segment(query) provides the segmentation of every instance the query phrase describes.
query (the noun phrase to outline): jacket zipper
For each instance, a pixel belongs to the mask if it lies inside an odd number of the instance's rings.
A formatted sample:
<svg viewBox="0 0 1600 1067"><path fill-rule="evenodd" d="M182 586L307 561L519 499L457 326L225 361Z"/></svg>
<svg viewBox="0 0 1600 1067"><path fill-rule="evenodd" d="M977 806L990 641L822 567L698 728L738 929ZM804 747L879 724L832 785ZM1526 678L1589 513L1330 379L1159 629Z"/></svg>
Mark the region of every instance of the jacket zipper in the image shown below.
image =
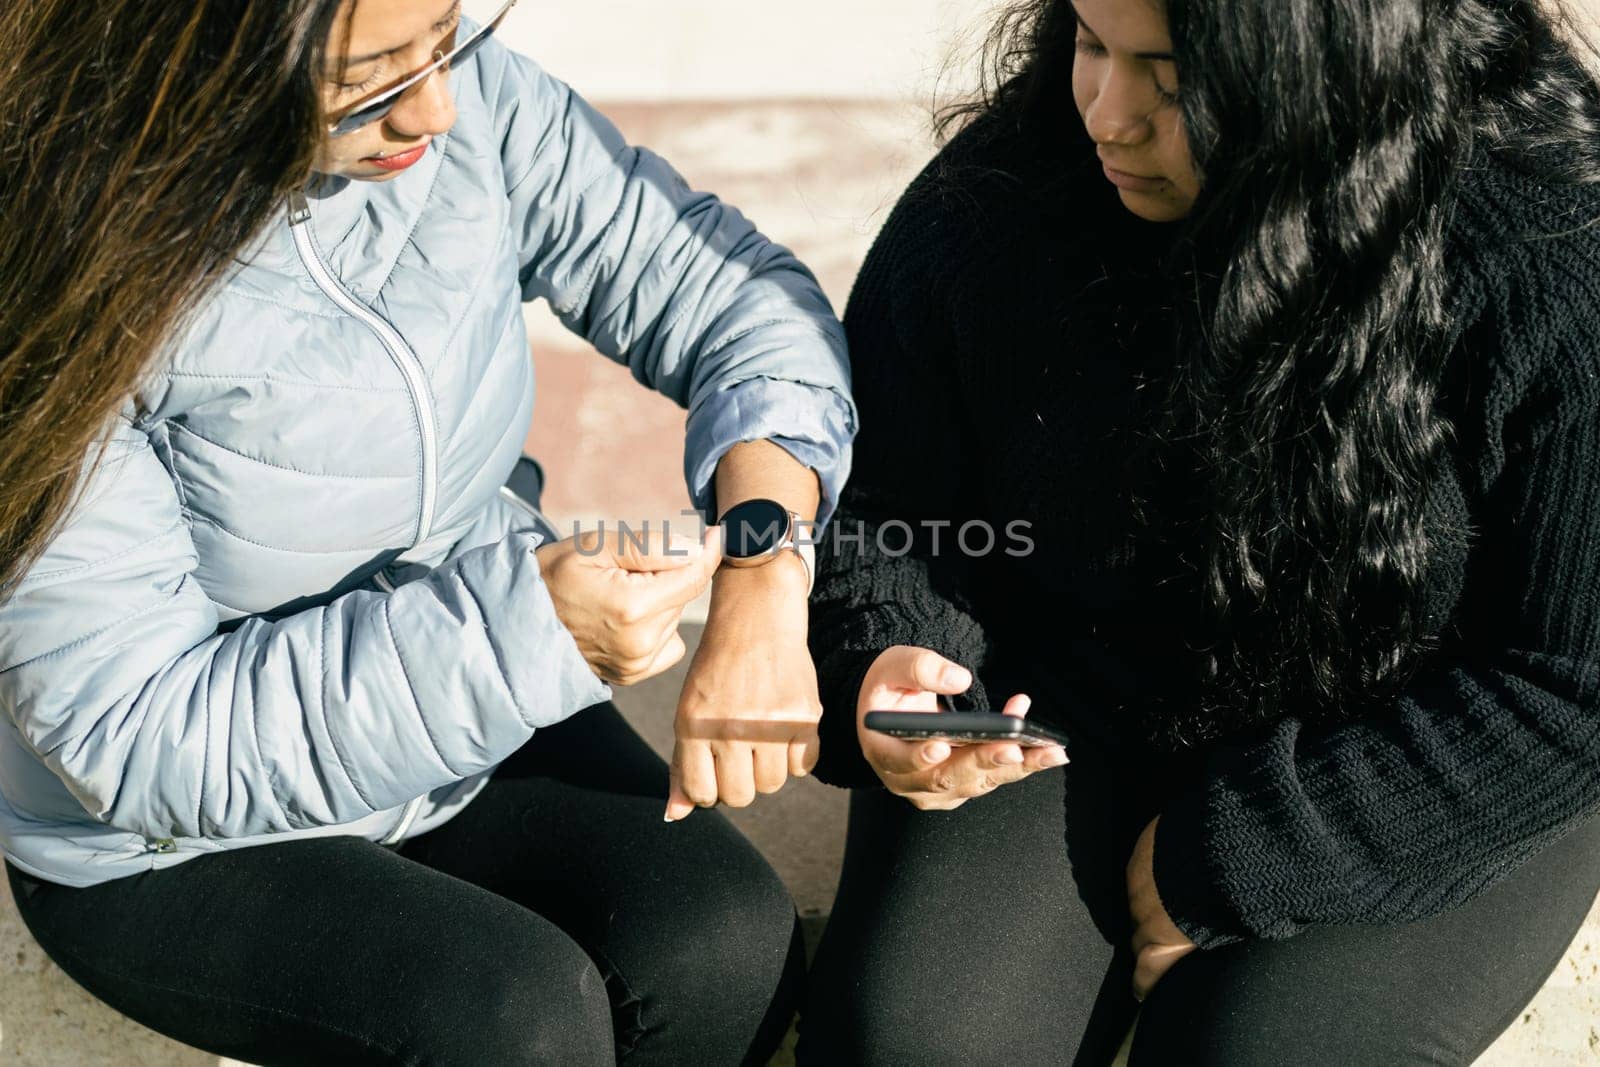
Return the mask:
<svg viewBox="0 0 1600 1067"><path fill-rule="evenodd" d="M345 312L363 323L377 336L404 377L417 417L422 446L421 497L413 547L426 538L432 526L436 492L437 468L437 433L427 389L425 372L415 354L395 327L359 300L335 277L322 258L309 224L311 216L308 202L301 192L290 194L289 221L298 256L320 291ZM399 843L414 822L425 797L419 796L408 802L395 829L381 840L384 845ZM386 579L383 583L392 591L393 587Z"/></svg>
<svg viewBox="0 0 1600 1067"><path fill-rule="evenodd" d="M549 539L553 533L555 539L559 539L559 530L551 520L540 510L509 487L502 485L499 490L501 497L536 521L541 535Z"/></svg>
<svg viewBox="0 0 1600 1067"><path fill-rule="evenodd" d="M399 822L393 831L381 840L382 845L392 845L401 842L415 820L425 796L419 796L407 803Z"/></svg>
<svg viewBox="0 0 1600 1067"><path fill-rule="evenodd" d="M426 540L433 524L437 483L437 432L424 369L413 351L395 327L354 296L334 275L323 260L308 222L312 216L304 194L296 190L290 196L289 223L298 255L316 285L333 303L368 327L386 348L405 380L416 412L422 446L421 495L412 548Z"/></svg>

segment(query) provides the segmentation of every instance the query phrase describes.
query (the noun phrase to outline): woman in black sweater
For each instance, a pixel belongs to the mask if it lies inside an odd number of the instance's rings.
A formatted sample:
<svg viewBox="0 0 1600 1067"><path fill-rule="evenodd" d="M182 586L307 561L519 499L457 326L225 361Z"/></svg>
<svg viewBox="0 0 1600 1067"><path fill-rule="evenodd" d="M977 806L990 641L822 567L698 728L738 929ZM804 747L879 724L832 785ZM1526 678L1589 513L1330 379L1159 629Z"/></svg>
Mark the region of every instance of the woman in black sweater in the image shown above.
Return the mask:
<svg viewBox="0 0 1600 1067"><path fill-rule="evenodd" d="M820 778L855 787L843 882L815 967L800 1056L815 1063L1104 1062L1144 998L1132 1059L1137 1063L1469 1063L1516 1017L1561 957L1600 890L1600 356L1600 96L1547 4L1526 0L1033 0L995 38L1010 74L904 196L867 261L846 315L862 422L853 480L823 547L810 633L825 705ZM865 731L859 717L872 708L936 711L944 694L958 707L1030 712L1067 730L1070 750L914 743Z"/></svg>

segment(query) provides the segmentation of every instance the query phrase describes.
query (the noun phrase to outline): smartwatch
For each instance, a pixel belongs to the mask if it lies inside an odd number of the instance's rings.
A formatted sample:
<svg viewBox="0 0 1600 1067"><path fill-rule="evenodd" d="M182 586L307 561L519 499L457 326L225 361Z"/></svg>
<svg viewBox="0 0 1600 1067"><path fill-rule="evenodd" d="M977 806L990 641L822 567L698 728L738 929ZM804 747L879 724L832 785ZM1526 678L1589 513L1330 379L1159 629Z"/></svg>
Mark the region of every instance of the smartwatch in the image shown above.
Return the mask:
<svg viewBox="0 0 1600 1067"><path fill-rule="evenodd" d="M732 567L753 567L769 563L784 551L793 551L804 563L808 577L808 596L815 580L814 548L810 535L812 526L778 502L768 499L752 499L733 506L718 521L723 530L723 563Z"/></svg>

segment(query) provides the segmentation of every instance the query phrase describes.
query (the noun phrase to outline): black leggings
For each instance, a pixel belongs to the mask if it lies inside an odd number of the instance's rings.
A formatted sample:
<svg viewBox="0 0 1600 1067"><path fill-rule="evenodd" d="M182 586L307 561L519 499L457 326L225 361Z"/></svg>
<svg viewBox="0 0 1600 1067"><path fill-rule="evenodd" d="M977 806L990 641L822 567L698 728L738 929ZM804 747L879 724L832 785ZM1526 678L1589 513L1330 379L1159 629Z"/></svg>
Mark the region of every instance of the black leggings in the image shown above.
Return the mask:
<svg viewBox="0 0 1600 1067"><path fill-rule="evenodd" d="M845 865L839 894L812 968L810 1000L800 1024L800 1064L901 1065L1110 1063L1138 1008L1131 995L1124 864L1150 812L1129 810L1140 778L1103 772L1081 759L945 813L923 813L881 789L852 795ZM1132 1065L1381 1065L1470 1063L1514 1020L1558 964L1600 891L1600 817L1551 844L1512 875L1451 912L1408 925L1320 927L1284 941L1250 941L1188 956L1167 973L1142 1005L1130 1059Z"/></svg>
<svg viewBox="0 0 1600 1067"><path fill-rule="evenodd" d="M718 812L698 811L681 823L665 825L666 767L608 703L543 731L502 766L478 798L451 822L394 850L346 835L230 851L89 888L71 889L9 871L20 913L47 954L90 992L131 1018L190 1045L257 1064L414 1063L472 1065L729 1064L766 1062L785 1033L803 984L804 961L793 902L770 866Z"/></svg>

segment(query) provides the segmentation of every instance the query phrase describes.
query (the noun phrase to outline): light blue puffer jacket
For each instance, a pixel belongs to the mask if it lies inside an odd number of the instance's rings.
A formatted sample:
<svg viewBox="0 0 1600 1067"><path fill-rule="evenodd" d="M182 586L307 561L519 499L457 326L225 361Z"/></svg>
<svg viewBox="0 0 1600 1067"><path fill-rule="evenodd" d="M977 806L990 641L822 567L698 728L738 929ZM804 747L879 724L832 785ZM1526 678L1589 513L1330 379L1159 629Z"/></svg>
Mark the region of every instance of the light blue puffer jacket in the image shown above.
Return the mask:
<svg viewBox="0 0 1600 1067"><path fill-rule="evenodd" d="M11 862L46 880L84 886L232 848L335 832L393 841L440 825L470 801L490 771L534 732L608 696L555 615L532 550L551 533L500 493L531 421L533 382L521 302L544 297L570 327L689 411L685 469L693 497L704 507L717 458L739 440L773 438L820 473L828 512L846 475L854 423L842 332L810 273L730 208L689 188L660 158L626 145L608 122L535 65L492 41L451 76L460 118L415 167L386 184L320 180L241 256L241 264L198 308L125 415L76 512L0 613L0 845Z"/></svg>

